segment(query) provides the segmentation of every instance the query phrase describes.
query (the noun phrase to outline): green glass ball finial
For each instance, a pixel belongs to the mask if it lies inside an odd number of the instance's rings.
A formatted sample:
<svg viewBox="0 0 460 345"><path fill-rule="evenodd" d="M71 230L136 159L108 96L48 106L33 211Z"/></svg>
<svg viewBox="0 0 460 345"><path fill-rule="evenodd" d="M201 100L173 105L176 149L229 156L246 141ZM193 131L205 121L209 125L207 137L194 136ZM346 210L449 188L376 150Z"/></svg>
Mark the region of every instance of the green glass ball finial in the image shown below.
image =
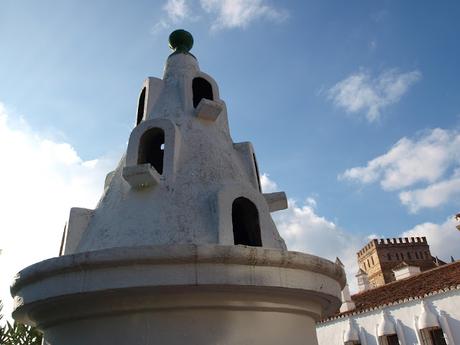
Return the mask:
<svg viewBox="0 0 460 345"><path fill-rule="evenodd" d="M188 31L181 29L179 29L172 32L169 37L169 46L174 52L175 53L188 53L191 49L193 45L193 37Z"/></svg>

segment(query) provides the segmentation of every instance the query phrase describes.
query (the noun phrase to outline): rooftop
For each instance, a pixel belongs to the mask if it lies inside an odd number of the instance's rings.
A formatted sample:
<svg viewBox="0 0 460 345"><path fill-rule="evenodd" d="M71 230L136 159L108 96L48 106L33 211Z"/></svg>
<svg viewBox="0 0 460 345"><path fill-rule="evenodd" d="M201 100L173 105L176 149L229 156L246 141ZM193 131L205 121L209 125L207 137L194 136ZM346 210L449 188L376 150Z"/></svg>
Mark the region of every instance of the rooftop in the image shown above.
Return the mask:
<svg viewBox="0 0 460 345"><path fill-rule="evenodd" d="M460 260L452 263L437 267L423 272L414 276L392 282L382 286L355 294L351 296L356 308L346 312L336 314L322 321L322 322L352 314L357 314L388 305L401 303L408 300L422 298L428 295L442 291L460 288Z"/></svg>

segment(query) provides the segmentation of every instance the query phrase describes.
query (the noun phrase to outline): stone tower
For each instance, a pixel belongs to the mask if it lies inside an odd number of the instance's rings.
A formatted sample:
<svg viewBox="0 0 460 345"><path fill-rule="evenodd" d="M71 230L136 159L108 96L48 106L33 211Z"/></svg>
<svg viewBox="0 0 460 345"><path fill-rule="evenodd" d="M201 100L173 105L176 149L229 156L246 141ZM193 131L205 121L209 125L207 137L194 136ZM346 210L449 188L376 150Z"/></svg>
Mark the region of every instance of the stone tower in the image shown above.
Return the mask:
<svg viewBox="0 0 460 345"><path fill-rule="evenodd" d="M226 108L215 81L208 75L200 71L197 60L189 51L193 43L193 37L187 31L177 30L170 35L170 45L174 52L168 57L162 79L148 77L141 88L135 127L131 133L126 153L115 170L107 175L103 194L95 210L75 208L71 210L60 257L49 259L26 268L18 274L12 287L15 304L14 319L37 326L44 332L44 345L132 345L157 344L161 345L278 344L281 340L292 345L316 345L315 320L337 310L340 304L340 292L345 284L343 268L329 261L307 254L288 251L273 222L270 213L287 207L285 193L262 194L255 152L250 142L234 143L230 137Z"/></svg>
<svg viewBox="0 0 460 345"><path fill-rule="evenodd" d="M360 270L367 274L370 286L375 287L380 286L395 280L393 269L404 261L408 264L417 266L423 271L435 267L435 264L431 255L428 243L425 237L413 237L409 238L378 239L372 240L357 253L358 263Z"/></svg>

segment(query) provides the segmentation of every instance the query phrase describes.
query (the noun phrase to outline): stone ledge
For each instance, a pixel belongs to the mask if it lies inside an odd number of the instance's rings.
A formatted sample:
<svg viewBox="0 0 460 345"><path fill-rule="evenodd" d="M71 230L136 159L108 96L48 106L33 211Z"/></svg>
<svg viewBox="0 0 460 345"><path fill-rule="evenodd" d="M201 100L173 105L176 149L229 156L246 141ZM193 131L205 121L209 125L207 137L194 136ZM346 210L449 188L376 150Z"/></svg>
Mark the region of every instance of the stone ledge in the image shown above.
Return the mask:
<svg viewBox="0 0 460 345"><path fill-rule="evenodd" d="M267 266L296 269L318 273L337 281L343 289L347 280L343 268L328 260L313 255L297 252L246 246L198 245L167 245L132 247L120 247L62 256L45 260L25 268L15 276L10 293L15 294L24 286L54 275L86 269L94 269L117 266L137 264L141 265L154 264L171 265L178 264L214 263L259 266Z"/></svg>
<svg viewBox="0 0 460 345"><path fill-rule="evenodd" d="M272 265L262 259L264 250L236 246L239 250L230 252L209 246L189 246L189 254L196 253L186 258L179 254L178 261L154 258L150 260L132 258L133 251L117 248L121 256L112 261L100 257L96 260L90 260L96 252L83 253L88 262L71 261L71 265L55 265L62 259L70 259L73 255L64 256L37 264L28 268L30 275L20 274L12 289L15 306L13 316L16 320L44 328L75 318L96 318L102 315L111 315L121 313L137 313L147 309L151 312L169 310L211 309L226 310L231 309L244 310L244 296L255 303L258 295L261 299L246 310L271 311L293 314L306 313L316 320L334 313L340 305L340 297L341 286L338 280L314 271L318 269L322 259L308 263L292 264L292 257L307 255L293 252L287 252L287 260L278 260L278 266ZM197 292L203 293L206 297L199 303L193 298L190 303L177 303L177 299ZM162 248L172 257L177 256L177 246L173 249ZM246 256L241 262L234 260L240 251ZM211 294L217 294L218 298L215 302L208 300ZM273 298L278 299L284 297L273 305L267 302ZM167 301L162 297L166 293L171 295ZM301 306L304 302L311 306L306 308ZM141 254L146 254L144 251L153 247L145 247ZM143 303L136 303L139 299ZM303 258L309 260L308 256Z"/></svg>
<svg viewBox="0 0 460 345"><path fill-rule="evenodd" d="M148 187L152 186L153 187L160 183L160 174L148 163L131 166L127 166L123 168L122 174L124 179L130 184L132 188L139 189Z"/></svg>
<svg viewBox="0 0 460 345"><path fill-rule="evenodd" d="M223 110L223 106L219 102L210 100L203 98L199 103L195 111L195 113L198 118L210 121L216 121L219 115L222 111Z"/></svg>

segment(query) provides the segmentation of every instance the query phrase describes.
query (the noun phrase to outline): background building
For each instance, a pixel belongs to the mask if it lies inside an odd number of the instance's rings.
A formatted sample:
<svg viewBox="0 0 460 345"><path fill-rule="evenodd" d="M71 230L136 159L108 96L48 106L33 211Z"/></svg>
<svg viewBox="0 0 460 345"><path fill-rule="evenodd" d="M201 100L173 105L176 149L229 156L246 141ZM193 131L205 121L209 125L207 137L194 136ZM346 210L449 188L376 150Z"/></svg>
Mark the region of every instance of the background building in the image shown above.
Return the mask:
<svg viewBox="0 0 460 345"><path fill-rule="evenodd" d="M427 271L394 281L385 285L356 294L350 297L346 289L342 295L344 299L341 312L318 323L317 328L318 340L320 345L349 345L353 344L370 345L453 345L460 344L460 262L453 262Z"/></svg>
<svg viewBox="0 0 460 345"><path fill-rule="evenodd" d="M393 269L397 266L404 262L412 266L420 267L420 271L424 271L433 268L441 263L438 259L432 256L427 242L426 237L406 237L404 238L380 239L373 239L357 253L358 264L360 269L360 275L364 272L367 276L370 287L378 287L395 280Z"/></svg>

